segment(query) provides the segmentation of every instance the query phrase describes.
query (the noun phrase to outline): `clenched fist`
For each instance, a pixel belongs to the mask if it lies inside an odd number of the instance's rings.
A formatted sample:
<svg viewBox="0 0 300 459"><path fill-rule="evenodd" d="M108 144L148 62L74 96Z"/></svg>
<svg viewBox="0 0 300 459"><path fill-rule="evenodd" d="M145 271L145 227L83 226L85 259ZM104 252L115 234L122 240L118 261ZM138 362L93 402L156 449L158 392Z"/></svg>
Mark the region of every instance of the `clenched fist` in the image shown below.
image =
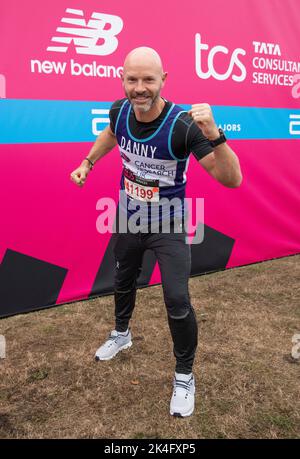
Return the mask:
<svg viewBox="0 0 300 459"><path fill-rule="evenodd" d="M210 105L206 103L202 103L200 104L193 104L191 109L188 113L198 125L204 134L209 140L213 140L219 137L219 133L218 128L214 120L212 111Z"/></svg>
<svg viewBox="0 0 300 459"><path fill-rule="evenodd" d="M71 173L70 176L71 180L76 184L81 187L83 186L90 171L90 167L87 165L82 164L81 166L80 166Z"/></svg>

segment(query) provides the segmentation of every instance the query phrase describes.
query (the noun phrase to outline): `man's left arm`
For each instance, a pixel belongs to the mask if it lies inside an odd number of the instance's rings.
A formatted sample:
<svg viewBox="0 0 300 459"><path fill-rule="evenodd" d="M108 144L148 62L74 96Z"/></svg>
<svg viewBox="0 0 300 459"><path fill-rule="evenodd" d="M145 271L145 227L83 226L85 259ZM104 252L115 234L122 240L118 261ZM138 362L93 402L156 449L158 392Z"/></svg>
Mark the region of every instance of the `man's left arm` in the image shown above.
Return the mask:
<svg viewBox="0 0 300 459"><path fill-rule="evenodd" d="M242 175L239 160L237 156L226 142L215 147L213 152L208 154L199 160L200 164L206 169L206 171L218 181L225 186L234 188L239 186L242 182ZM210 141L214 141L220 137L220 133L214 120L211 108L208 104L194 104L189 112L190 115L201 130L205 137L207 137Z"/></svg>

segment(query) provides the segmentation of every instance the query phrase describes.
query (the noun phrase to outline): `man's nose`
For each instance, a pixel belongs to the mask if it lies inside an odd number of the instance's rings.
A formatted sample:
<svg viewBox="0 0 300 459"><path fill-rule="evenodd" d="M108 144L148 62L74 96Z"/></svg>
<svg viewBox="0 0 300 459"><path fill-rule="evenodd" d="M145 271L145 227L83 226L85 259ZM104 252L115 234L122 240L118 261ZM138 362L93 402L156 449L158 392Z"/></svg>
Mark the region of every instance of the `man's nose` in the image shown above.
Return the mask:
<svg viewBox="0 0 300 459"><path fill-rule="evenodd" d="M142 80L138 80L136 84L136 89L135 87L136 92L141 93L143 93L145 90L144 85Z"/></svg>

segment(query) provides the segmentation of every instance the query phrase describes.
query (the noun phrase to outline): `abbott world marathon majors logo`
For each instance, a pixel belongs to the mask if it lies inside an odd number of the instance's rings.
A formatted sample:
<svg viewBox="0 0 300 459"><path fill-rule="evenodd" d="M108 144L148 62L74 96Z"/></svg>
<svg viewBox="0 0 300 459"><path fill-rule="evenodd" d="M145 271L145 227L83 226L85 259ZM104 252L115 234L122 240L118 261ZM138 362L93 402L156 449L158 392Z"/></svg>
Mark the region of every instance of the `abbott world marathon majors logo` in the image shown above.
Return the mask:
<svg viewBox="0 0 300 459"><path fill-rule="evenodd" d="M72 52L81 55L102 57L110 55L114 53L118 46L118 39L117 37L123 28L123 21L119 16L97 12L93 12L90 19L85 19L83 10L68 8L66 10L66 16L61 19L62 26L58 27L51 39L52 44L47 47L47 51L53 55L51 56L66 54ZM87 77L114 78L121 77L122 66L104 65L95 60L84 63L77 61L73 58L69 60L45 60L31 59L31 73L38 73L64 75L68 73L72 76L78 76L82 75Z"/></svg>

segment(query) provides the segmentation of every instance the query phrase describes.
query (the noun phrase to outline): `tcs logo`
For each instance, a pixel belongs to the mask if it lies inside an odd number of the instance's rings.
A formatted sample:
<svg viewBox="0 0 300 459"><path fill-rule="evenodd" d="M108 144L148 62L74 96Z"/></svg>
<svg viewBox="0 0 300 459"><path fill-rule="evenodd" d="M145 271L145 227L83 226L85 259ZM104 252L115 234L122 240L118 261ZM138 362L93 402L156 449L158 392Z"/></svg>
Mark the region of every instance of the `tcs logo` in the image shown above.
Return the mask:
<svg viewBox="0 0 300 459"><path fill-rule="evenodd" d="M227 55L229 51L225 46L219 45L211 48L210 50L207 44L201 42L201 36L198 32L195 36L195 58L196 72L199 78L203 79L207 79L212 77L218 80L225 80L231 78L237 82L241 82L245 80L246 76L246 68L239 59L239 55L246 56L246 51L241 48L236 48L231 55L229 65L227 70L224 74L219 73L215 70L214 63L214 59L217 53L222 53ZM208 52L207 63L208 71L204 72L202 69L202 52L203 50L209 50ZM239 70L235 69L238 68Z"/></svg>

